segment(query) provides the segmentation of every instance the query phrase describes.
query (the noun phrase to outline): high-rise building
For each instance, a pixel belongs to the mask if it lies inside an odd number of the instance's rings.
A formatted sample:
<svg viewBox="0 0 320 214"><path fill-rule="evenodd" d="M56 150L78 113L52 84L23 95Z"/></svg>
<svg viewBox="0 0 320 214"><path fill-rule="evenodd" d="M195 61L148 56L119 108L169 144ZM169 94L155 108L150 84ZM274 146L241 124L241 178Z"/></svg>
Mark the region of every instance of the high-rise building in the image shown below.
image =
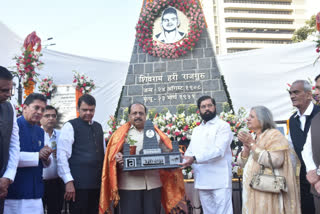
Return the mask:
<svg viewBox="0 0 320 214"><path fill-rule="evenodd" d="M305 25L305 21L311 18L306 2L309 0L213 0L214 30L214 39L216 51L217 54L224 54L267 47L280 44L288 44L292 43L292 36L295 30L296 29Z"/></svg>

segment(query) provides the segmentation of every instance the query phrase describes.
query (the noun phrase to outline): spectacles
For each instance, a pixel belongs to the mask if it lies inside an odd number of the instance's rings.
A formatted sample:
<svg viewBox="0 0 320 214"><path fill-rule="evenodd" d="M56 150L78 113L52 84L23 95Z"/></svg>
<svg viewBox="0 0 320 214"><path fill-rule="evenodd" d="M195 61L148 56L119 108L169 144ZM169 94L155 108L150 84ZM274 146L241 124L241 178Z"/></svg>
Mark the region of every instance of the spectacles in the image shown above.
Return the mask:
<svg viewBox="0 0 320 214"><path fill-rule="evenodd" d="M202 105L201 104L200 109L206 109L207 107L210 108L211 108L215 105L211 104L207 104L209 105Z"/></svg>
<svg viewBox="0 0 320 214"><path fill-rule="evenodd" d="M57 116L56 114L46 114L42 117L49 118L50 118L50 117L54 119L58 117Z"/></svg>

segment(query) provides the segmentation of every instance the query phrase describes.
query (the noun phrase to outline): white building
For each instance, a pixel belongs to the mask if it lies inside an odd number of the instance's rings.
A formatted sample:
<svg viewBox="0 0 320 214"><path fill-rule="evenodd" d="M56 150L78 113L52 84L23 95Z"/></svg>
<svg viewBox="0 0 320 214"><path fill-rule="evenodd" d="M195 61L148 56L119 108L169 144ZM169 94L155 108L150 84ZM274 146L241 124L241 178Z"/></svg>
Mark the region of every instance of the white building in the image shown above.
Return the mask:
<svg viewBox="0 0 320 214"><path fill-rule="evenodd" d="M312 7L312 0L213 0L214 30L214 39L211 40L215 43L216 54L224 54L267 47L282 44L288 44L293 43L291 39L295 29L304 26L306 20L310 19L311 15L316 13L309 7ZM315 4L313 8L318 8Z"/></svg>

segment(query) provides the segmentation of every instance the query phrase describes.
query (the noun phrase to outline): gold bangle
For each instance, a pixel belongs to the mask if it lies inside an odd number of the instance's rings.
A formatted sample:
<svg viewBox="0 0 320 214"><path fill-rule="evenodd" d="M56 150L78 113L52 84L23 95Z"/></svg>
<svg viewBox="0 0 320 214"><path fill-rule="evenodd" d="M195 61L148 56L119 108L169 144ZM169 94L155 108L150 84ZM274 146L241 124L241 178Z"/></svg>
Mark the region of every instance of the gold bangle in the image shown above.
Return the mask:
<svg viewBox="0 0 320 214"><path fill-rule="evenodd" d="M241 154L241 159L243 160L247 160L249 158L247 157L243 157L242 152Z"/></svg>

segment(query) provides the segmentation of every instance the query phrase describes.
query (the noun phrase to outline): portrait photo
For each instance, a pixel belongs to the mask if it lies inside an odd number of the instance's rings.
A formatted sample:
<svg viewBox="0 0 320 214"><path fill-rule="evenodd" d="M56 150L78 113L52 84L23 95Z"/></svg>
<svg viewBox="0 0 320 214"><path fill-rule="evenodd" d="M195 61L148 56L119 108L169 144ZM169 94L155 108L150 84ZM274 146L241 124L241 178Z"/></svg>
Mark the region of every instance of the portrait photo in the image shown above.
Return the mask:
<svg viewBox="0 0 320 214"><path fill-rule="evenodd" d="M188 33L189 26L189 22L187 17L180 11L173 7L169 7L165 9L164 9L160 17L158 17L155 21L153 31L153 39L160 42L168 44L177 42L184 38Z"/></svg>

